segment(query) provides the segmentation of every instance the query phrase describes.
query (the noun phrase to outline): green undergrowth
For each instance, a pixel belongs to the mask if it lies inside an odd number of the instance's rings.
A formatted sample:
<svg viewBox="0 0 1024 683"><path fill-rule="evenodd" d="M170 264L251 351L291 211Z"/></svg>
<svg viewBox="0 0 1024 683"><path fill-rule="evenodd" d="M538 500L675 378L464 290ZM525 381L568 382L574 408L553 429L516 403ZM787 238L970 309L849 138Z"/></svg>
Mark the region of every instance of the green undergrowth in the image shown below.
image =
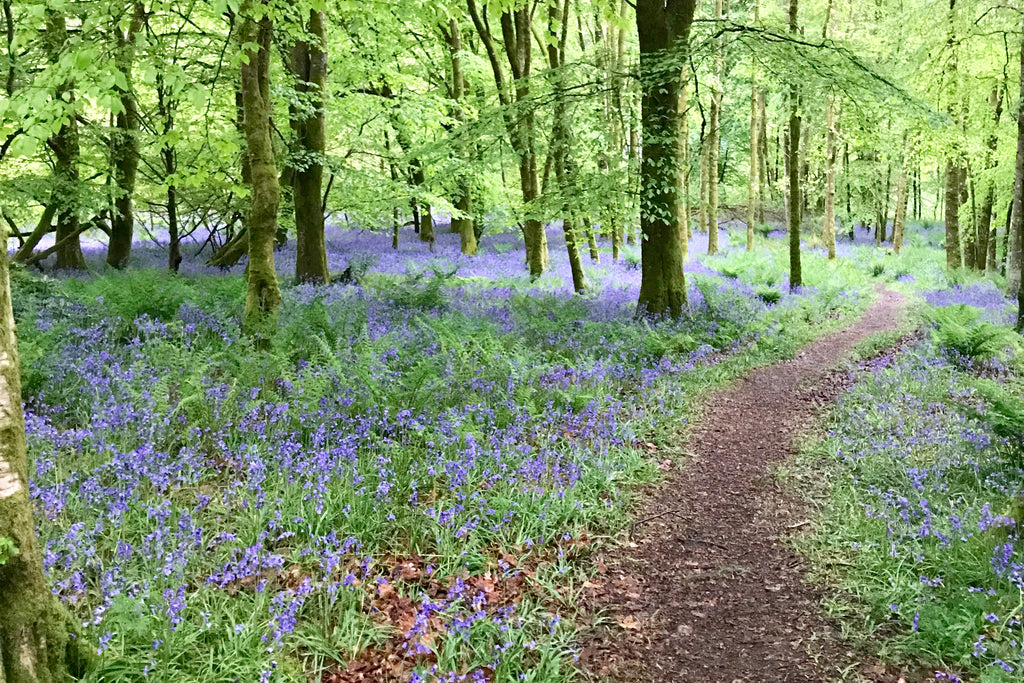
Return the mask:
<svg viewBox="0 0 1024 683"><path fill-rule="evenodd" d="M843 636L868 658L877 658L903 671L907 679L1007 683L1021 680L1024 657L1024 538L1020 527L1024 519L1024 385L1018 338L1007 326L984 321L983 316L1008 322L998 294L981 303L976 292L964 290L964 304L924 308L919 316L926 333L880 358L876 353L897 337L880 338L858 350L863 361L854 388L842 398L826 422L824 439L807 445L796 462L784 469L789 482L818 507L813 530L797 542L812 564L814 578L833 588L824 608L841 626Z"/></svg>

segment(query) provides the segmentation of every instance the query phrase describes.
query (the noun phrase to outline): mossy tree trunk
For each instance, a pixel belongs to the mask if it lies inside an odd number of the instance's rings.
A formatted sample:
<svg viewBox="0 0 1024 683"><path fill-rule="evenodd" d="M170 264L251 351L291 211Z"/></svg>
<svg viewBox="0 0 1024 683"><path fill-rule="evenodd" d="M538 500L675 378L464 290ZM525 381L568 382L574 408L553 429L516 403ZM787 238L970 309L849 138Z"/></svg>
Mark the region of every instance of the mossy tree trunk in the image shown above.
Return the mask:
<svg viewBox="0 0 1024 683"><path fill-rule="evenodd" d="M291 49L290 62L296 94L302 106L292 106L290 121L296 136L297 156L292 184L296 231L296 281L322 284L330 280L325 242L325 223L322 202L323 163L326 151L326 122L324 110L324 97L328 61L324 12L310 9L305 32L310 40L297 40Z"/></svg>
<svg viewBox="0 0 1024 683"><path fill-rule="evenodd" d="M801 194L801 181L800 146L801 130L800 99L798 86L795 82L790 85L789 99L790 111L788 128L787 169L789 177L788 218L790 264L790 290L802 286L800 239L801 211L802 207ZM790 32L795 35L798 33L798 0L790 0L789 13L789 24Z"/></svg>
<svg viewBox="0 0 1024 683"><path fill-rule="evenodd" d="M77 201L80 177L78 169L80 150L73 81L68 81L57 87L55 98L65 100L70 111L66 121L55 135L47 141L55 156L54 177L56 186L51 196L51 201L57 204L56 243L63 245L57 250L56 269L84 270L86 266L78 235L80 234ZM44 42L49 61L54 64L58 62L68 39L65 17L60 13L52 11L47 13L47 24Z"/></svg>
<svg viewBox="0 0 1024 683"><path fill-rule="evenodd" d="M244 8L240 39L241 45L256 45L256 50L248 50L241 66L245 137L252 178L252 190L247 227L248 241L247 293L243 318L243 327L246 333L264 344L273 332L281 299L281 294L274 263L274 249L280 193L278 175L271 141L269 64L273 25L266 3L247 2Z"/></svg>
<svg viewBox="0 0 1024 683"><path fill-rule="evenodd" d="M462 102L466 92L466 82L462 64L462 44L458 20L451 18L447 27L441 26L442 33L448 46L451 66L450 95L452 102L453 117L460 125L465 123L466 117ZM478 247L473 224L472 187L470 177L463 171L456 180L456 195L454 203L459 215L452 219L452 231L460 234L460 250L463 255L476 255ZM460 126L459 133L460 139L456 147L461 152L465 153L466 143L461 138L464 133Z"/></svg>
<svg viewBox="0 0 1024 683"><path fill-rule="evenodd" d="M989 178L983 191L984 193L978 217L978 235L977 252L975 261L976 267L979 271L985 271L990 268L989 257L995 238L992 219L995 199L995 183ZM993 118L994 128L987 141L986 167L991 170L997 165L996 154L998 143L998 138L994 131L1000 122L1003 106L1003 90L997 87L992 90L990 97L990 103L993 109ZM992 259L994 264L994 253Z"/></svg>
<svg viewBox="0 0 1024 683"><path fill-rule="evenodd" d="M836 259L835 193L836 185L837 137L835 123L835 97L829 93L826 97L826 110L825 114L826 136L825 174L826 176L822 238L829 260ZM823 40L827 40L830 21L832 16L833 0L828 1L822 35Z"/></svg>
<svg viewBox="0 0 1024 683"><path fill-rule="evenodd" d="M947 267L951 269L961 268L962 264L959 223L959 212L961 205L966 173L958 150L952 150L947 157L945 179L945 246ZM949 35L947 43L950 53L946 74L946 87L950 98L949 111L954 122L960 122L956 105L959 95L959 76L957 60L958 56L957 52L958 41L955 30L956 18L956 0L949 0Z"/></svg>
<svg viewBox="0 0 1024 683"><path fill-rule="evenodd" d="M721 130L722 110L724 98L725 62L724 47L724 39L716 41L715 49L715 78L712 89L709 121L708 160L708 254L718 253L719 181L719 161L721 142ZM726 0L715 0L715 20L724 21L726 14Z"/></svg>
<svg viewBox="0 0 1024 683"><path fill-rule="evenodd" d="M65 681L76 666L68 661L68 622L46 583L36 536L28 485L29 477L21 399L20 376L15 328L12 309L7 249L0 251L0 681L7 683L56 683ZM7 226L0 226L0 235L6 245Z"/></svg>
<svg viewBox="0 0 1024 683"><path fill-rule="evenodd" d="M908 201L908 174L911 156L905 139L903 157L897 187L897 193L893 231L893 248L896 254L899 254L904 242L905 223Z"/></svg>
<svg viewBox="0 0 1024 683"><path fill-rule="evenodd" d="M131 252L134 229L133 199L139 160L139 120L138 107L132 85L132 73L134 65L136 36L144 27L145 11L141 3L136 2L133 7L133 15L125 32L116 24L114 28L116 49L115 63L124 79L124 85L116 87L121 107L115 118L116 124L111 137L111 163L117 194L115 198L110 227L110 236L106 260L109 265L119 269L127 265Z"/></svg>
<svg viewBox="0 0 1024 683"><path fill-rule="evenodd" d="M686 59L689 36L695 9L695 0L638 0L636 10L640 49L640 71L643 130L640 203L642 275L637 311L638 317L646 315L680 317L688 306L678 216L678 182L679 166L678 143L680 70Z"/></svg>
<svg viewBox="0 0 1024 683"><path fill-rule="evenodd" d="M759 121L758 90L756 76L756 65L752 62L750 126L750 144L748 174L748 195L746 224L746 251L752 251L754 240L755 225L757 218L757 208L759 200L759 174L760 164L759 155L760 143L759 138L761 130ZM753 18L755 25L759 20L759 0L754 0L753 11Z"/></svg>
<svg viewBox="0 0 1024 683"><path fill-rule="evenodd" d="M1024 289L1021 285L1022 279L1021 272L1024 265L1024 217L1024 40L1022 40L1020 72L1021 74L1020 97L1018 101L1017 122L1017 144L1015 166L1015 179L1011 215L1007 231L1010 241L1009 247L1004 243L1004 254L1008 255L1006 270L1008 278L1008 294L1018 296L1018 302ZM1019 307L1017 325L1019 330L1024 319L1024 307Z"/></svg>

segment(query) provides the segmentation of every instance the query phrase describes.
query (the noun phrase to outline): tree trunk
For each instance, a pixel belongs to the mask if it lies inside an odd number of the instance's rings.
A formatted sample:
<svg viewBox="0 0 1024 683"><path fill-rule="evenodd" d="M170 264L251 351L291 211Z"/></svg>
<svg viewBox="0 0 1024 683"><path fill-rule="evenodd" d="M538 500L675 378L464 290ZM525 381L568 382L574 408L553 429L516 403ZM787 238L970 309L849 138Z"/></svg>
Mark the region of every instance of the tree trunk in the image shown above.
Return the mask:
<svg viewBox="0 0 1024 683"><path fill-rule="evenodd" d="M452 218L452 231L460 234L460 251L466 255L476 255L478 247L473 224L472 209L472 191L470 179L465 173L460 173L457 179L456 199L454 203L459 215ZM465 94L466 84L462 66L461 48L461 38L457 19L451 18L447 29L441 29L448 45L451 64L451 86L450 95L453 102L453 117L461 124L465 124L465 114L461 102ZM460 141L457 147L464 152L466 146Z"/></svg>
<svg viewBox="0 0 1024 683"><path fill-rule="evenodd" d="M45 235L52 231L52 223L57 207L57 200L53 198L44 208L43 213L38 222L36 227L21 246L12 259L19 263L26 263L32 255L35 248Z"/></svg>
<svg viewBox="0 0 1024 683"><path fill-rule="evenodd" d="M261 345L266 344L276 327L277 311L281 302L281 294L274 264L274 250L280 189L271 140L269 64L273 25L263 0L257 3L247 0L240 35L241 45L256 45L256 50L247 50L241 68L245 134L252 177L252 191L247 229L248 239L247 295L243 317L243 329ZM245 15L258 9L255 17Z"/></svg>
<svg viewBox="0 0 1024 683"><path fill-rule="evenodd" d="M959 212L964 182L964 174L959 153L955 151L948 156L946 163L945 200L945 246L947 267L951 269L961 268L962 264L959 229ZM949 35L947 43L951 54L947 71L948 87L950 94L949 112L953 121L958 123L962 120L957 114L955 104L959 93L957 54L958 41L955 32L955 0L949 0Z"/></svg>
<svg viewBox="0 0 1024 683"><path fill-rule="evenodd" d="M642 91L643 147L641 174L640 214L642 239L642 275L637 314L646 315L680 317L688 304L678 224L677 194L679 166L678 161L679 79L676 58L666 59L666 50L683 51L688 49L689 32L693 20L695 0L637 0L637 23L640 46L640 79Z"/></svg>
<svg viewBox="0 0 1024 683"><path fill-rule="evenodd" d="M712 255L718 252L719 182L719 160L721 141L721 124L724 89L725 69L724 44L720 39L715 46L715 61L716 73L711 95L709 148L708 155L708 254ZM725 18L725 0L715 0L715 19L722 22Z"/></svg>
<svg viewBox="0 0 1024 683"><path fill-rule="evenodd" d="M168 254L168 267L171 272L177 272L182 260L180 249L180 240L177 211L177 193L176 186L172 179L176 171L176 150L170 143L168 139L173 129L174 121L173 115L176 104L171 98L164 81L162 74L158 74L156 80L157 104L158 112L163 125L162 131L165 141L161 149L161 155L164 165L165 181L168 185L166 194L167 202L169 243Z"/></svg>
<svg viewBox="0 0 1024 683"><path fill-rule="evenodd" d="M14 319L12 310L7 249L0 249L0 681L7 683L59 683L68 679L69 674L81 675L83 662L76 661L77 643L69 638L69 621L47 585L35 533L32 503L29 496L29 473L21 399L20 375ZM0 226L0 237L7 243L7 226Z"/></svg>
<svg viewBox="0 0 1024 683"><path fill-rule="evenodd" d="M759 140L760 126L758 119L758 92L755 67L752 62L750 129L750 139L748 195L746 226L746 251L752 251L754 240L754 230L757 212L759 185L759 172L760 164L758 155L760 144ZM755 25L759 20L759 0L754 0L753 15Z"/></svg>
<svg viewBox="0 0 1024 683"><path fill-rule="evenodd" d="M800 132L801 123L798 85L794 82L790 86L790 112L788 132L788 147L787 154L789 178L789 217L790 291L802 286L800 240L801 203ZM792 34L798 34L798 0L790 0L789 13L789 27Z"/></svg>
<svg viewBox="0 0 1024 683"><path fill-rule="evenodd" d="M1020 88L1020 96L1018 100L1017 123L1018 134L1015 167L1015 179L1012 210L1012 217L1009 232L1011 239L1007 271L1008 279L1008 292L1011 296L1015 295L1020 296L1022 279L1021 270L1024 263L1022 256L1024 249L1024 39L1022 45L1020 71L1021 75ZM1018 313L1017 325L1020 330L1024 308L1023 306Z"/></svg>
<svg viewBox="0 0 1024 683"><path fill-rule="evenodd" d="M963 170L952 156L947 162L945 190L945 245L947 268L956 269L962 266L959 231L959 212L963 187Z"/></svg>
<svg viewBox="0 0 1024 683"><path fill-rule="evenodd" d="M995 235L992 226L992 216L995 199L995 186L990 177L987 181L985 191L978 218L978 245L976 257L976 265L979 270L984 271L991 269L994 264L994 254L990 263L989 255L991 250L990 245L994 244ZM994 88L990 96L990 102L993 108L993 122L997 127L1001 118L1003 103L1002 89ZM988 152L986 162L986 167L991 170L997 165L995 154L998 146L998 138L993 131L988 140Z"/></svg>
<svg viewBox="0 0 1024 683"><path fill-rule="evenodd" d="M467 6L472 20L488 54L505 117L505 122L512 146L519 158L519 171L524 214L523 231L527 261L531 277L539 277L549 266L547 240L543 224L531 215L534 202L541 196L535 149L535 118L533 105L530 101L531 41L532 13L528 7L502 12L501 26L505 52L512 72L516 102L523 109L514 113L505 87L504 72L500 64L492 35L474 0L467 0Z"/></svg>
<svg viewBox="0 0 1024 683"><path fill-rule="evenodd" d="M56 134L47 141L55 157L54 177L57 186L50 200L57 204L56 242L65 244L57 252L56 269L84 270L86 265L79 238L79 222L76 203L79 186L79 171L78 167L80 151L77 118L72 113ZM55 12L48 12L45 43L49 61L54 64L58 62L68 37L64 15ZM54 98L68 102L68 107L74 112L74 83L70 81L58 86Z"/></svg>
<svg viewBox="0 0 1024 683"><path fill-rule="evenodd" d="M905 221L908 201L908 167L910 163L910 156L906 140L904 140L904 152L898 182L893 231L893 246L895 253L899 254L904 242Z"/></svg>
<svg viewBox="0 0 1024 683"><path fill-rule="evenodd" d="M690 234L689 175L689 117L688 113L689 101L689 68L683 68L681 76L679 109L680 113L678 143L679 164L678 185L678 220L683 258L684 264L688 259L689 255L688 251Z"/></svg>
<svg viewBox="0 0 1024 683"><path fill-rule="evenodd" d="M132 19L126 33L122 33L120 26L115 26L116 57L115 64L125 78L126 88L116 87L122 110L116 114L116 125L111 137L111 163L117 192L110 226L111 230L106 261L109 265L119 269L124 267L130 259L134 228L133 200L138 166L138 143L139 121L137 104L132 86L132 73L134 64L136 36L144 26L145 10L141 3L135 3Z"/></svg>
<svg viewBox="0 0 1024 683"><path fill-rule="evenodd" d="M583 293L587 287L575 234L576 222L575 210L572 205L575 193L575 186L569 154L571 147L571 112L565 92L564 73L569 4L569 0L565 0L565 7L559 7L559 0L552 0L548 14L548 56L549 66L556 75L554 86L555 94L554 125L551 137L554 170L562 201L563 229L573 282L573 288L576 293Z"/></svg>
<svg viewBox="0 0 1024 683"><path fill-rule="evenodd" d="M826 178L822 240L827 250L828 259L833 261L836 257L835 195L835 185L836 173L835 169L838 151L835 124L834 99L830 94L826 100Z"/></svg>
<svg viewBox="0 0 1024 683"><path fill-rule="evenodd" d="M290 65L294 81L294 90L301 106L291 106L290 124L295 133L298 156L292 183L296 230L296 282L325 283L330 280L325 242L325 222L321 198L323 174L323 162L326 150L326 123L324 109L324 97L328 61L324 12L310 9L305 32L313 41L297 40L291 49Z"/></svg>

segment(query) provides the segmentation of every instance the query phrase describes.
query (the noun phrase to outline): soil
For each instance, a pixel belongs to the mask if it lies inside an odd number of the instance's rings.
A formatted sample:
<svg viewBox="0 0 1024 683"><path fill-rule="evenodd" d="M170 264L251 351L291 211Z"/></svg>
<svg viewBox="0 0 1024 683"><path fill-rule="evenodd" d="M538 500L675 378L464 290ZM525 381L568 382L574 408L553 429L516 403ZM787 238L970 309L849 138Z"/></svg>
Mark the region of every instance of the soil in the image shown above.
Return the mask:
<svg viewBox="0 0 1024 683"><path fill-rule="evenodd" d="M799 683L848 680L851 672L871 681L903 681L902 673L862 661L839 640L836 627L821 614L822 589L805 582L805 565L789 540L810 524L808 505L783 489L772 474L772 466L794 455L797 437L811 427L821 411L850 384L850 373L835 369L857 342L873 334L898 328L905 301L899 293L880 289L875 303L854 325L809 344L792 360L758 369L711 397L689 441L686 466L671 472L640 507L630 540L596 558L599 577L585 586L587 609L610 618L586 644L580 658L585 670L595 677L623 682L706 683L774 682Z"/></svg>

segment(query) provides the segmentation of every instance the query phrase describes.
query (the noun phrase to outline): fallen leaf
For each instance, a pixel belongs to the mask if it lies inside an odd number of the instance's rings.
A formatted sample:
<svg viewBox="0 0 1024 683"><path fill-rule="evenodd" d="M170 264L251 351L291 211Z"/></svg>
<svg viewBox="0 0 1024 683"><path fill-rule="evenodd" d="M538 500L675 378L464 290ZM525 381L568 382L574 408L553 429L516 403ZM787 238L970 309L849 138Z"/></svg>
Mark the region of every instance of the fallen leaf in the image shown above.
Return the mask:
<svg viewBox="0 0 1024 683"><path fill-rule="evenodd" d="M641 627L641 622L632 615L627 615L623 617L617 617L616 621L621 628L629 630L639 630Z"/></svg>

